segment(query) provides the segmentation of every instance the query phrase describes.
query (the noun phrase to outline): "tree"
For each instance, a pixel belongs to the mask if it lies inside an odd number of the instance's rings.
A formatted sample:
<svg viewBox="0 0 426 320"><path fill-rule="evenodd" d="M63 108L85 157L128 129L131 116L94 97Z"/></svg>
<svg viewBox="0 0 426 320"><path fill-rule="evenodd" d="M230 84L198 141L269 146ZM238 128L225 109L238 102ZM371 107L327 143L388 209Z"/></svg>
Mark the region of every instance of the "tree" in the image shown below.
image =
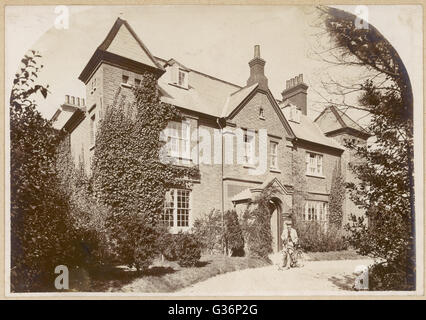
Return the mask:
<svg viewBox="0 0 426 320"><path fill-rule="evenodd" d="M98 132L96 136L96 145L92 167L93 173L94 191L98 200L109 208L111 213L108 219L108 225L113 241L116 245L118 259L124 263L141 268L145 267L155 252L150 249L154 246L158 221L163 209L165 195L167 188L190 188L192 178L196 178L198 174L198 169L194 167L178 166L160 160L161 149L164 143L160 138L160 134L166 127L169 121L183 119L178 110L171 105L160 102L159 93L154 75L147 72L142 75L141 84L132 90L133 98L129 101L123 98L120 87L117 93L114 103L108 107L101 120ZM152 255L145 255L150 251Z"/></svg>
<svg viewBox="0 0 426 320"><path fill-rule="evenodd" d="M62 134L53 128L50 121L46 120L36 109L35 95L40 94L45 98L48 93L48 86L36 84L38 74L41 68L37 59L41 57L36 51L30 51L21 61L21 68L15 75L10 98L10 175L11 205L10 209L11 233L11 291L30 291L45 290L53 287L55 274L54 270L57 265L67 264L74 255L73 238L73 232L68 219L68 204L66 196L59 191L59 181L56 169L56 152Z"/></svg>
<svg viewBox="0 0 426 320"><path fill-rule="evenodd" d="M242 225L245 238L250 255L257 256L264 259L268 259L268 255L272 252L272 237L270 220L271 214L271 206L273 198L280 194L281 192L279 188L272 185L272 186L267 187L255 198L253 202L249 204L243 215L243 221Z"/></svg>
<svg viewBox="0 0 426 320"><path fill-rule="evenodd" d="M220 210L212 209L208 213L196 218L194 222L192 230L195 235L202 245L202 249L209 254L214 254L223 253L223 249L222 246L224 234L222 213Z"/></svg>
<svg viewBox="0 0 426 320"><path fill-rule="evenodd" d="M352 144L347 144L354 152L356 157L363 160L351 167L360 183L348 185L352 200L360 207L365 209L369 227L364 219L352 216L348 228L352 233L351 242L360 252L384 260L372 268L375 285L372 289L382 289L405 290L415 288L415 227L413 168L413 98L409 77L401 58L389 42L370 24L365 28L357 28L355 15L333 8L320 8L325 29L332 42L332 57L336 59L333 63L343 66L356 66L363 69L367 75L363 82L346 88L341 92L344 96L350 92L357 92L359 105L352 107L368 111L370 118L370 124L367 129L375 138L374 145L360 147Z"/></svg>
<svg viewBox="0 0 426 320"><path fill-rule="evenodd" d="M229 254L233 256L244 256L244 240L242 230L238 218L237 212L234 210L230 210L225 213L225 241L227 250L229 250Z"/></svg>
<svg viewBox="0 0 426 320"><path fill-rule="evenodd" d="M342 228L343 218L343 204L345 197L345 185L344 180L341 174L340 166L336 166L333 171L333 173L330 191L329 208L329 223L333 225L338 228Z"/></svg>

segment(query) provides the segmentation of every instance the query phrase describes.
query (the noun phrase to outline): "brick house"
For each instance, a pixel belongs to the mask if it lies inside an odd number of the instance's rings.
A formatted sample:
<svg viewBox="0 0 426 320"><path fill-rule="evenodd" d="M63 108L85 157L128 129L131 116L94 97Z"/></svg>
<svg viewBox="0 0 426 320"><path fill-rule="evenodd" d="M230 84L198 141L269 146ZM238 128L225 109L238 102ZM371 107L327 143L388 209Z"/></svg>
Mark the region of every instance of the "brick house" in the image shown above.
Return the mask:
<svg viewBox="0 0 426 320"><path fill-rule="evenodd" d="M361 127L345 118L333 107L327 108L314 122L307 117L307 87L301 75L287 81L281 99L275 99L268 87L268 80L264 72L265 61L261 58L259 46L255 46L254 57L249 63L250 75L244 87L221 80L186 67L176 60L159 58L151 54L126 21L118 18L106 38L98 47L78 78L86 85L86 99L67 97L53 117L56 127L65 128L69 134L72 155L76 162L83 162L88 172L95 147L96 127L106 107L111 104L117 89L121 87L121 94L130 96L132 86L140 83L141 73L148 71L156 76L162 101L176 106L185 117L181 123L170 123L166 134L169 155L175 157L180 165L199 166L200 180L195 182L190 190L170 190L166 195L163 219L175 231L189 229L196 218L212 209L226 210L234 208L240 213L253 198L266 187L273 184L282 190L271 205L271 224L275 251L280 249L278 240L284 217L295 211L295 192L304 192L304 201L300 204L302 219L326 221L333 169L341 168L347 179L351 178L346 164L352 158L343 146L344 139L355 138L365 143L368 135ZM354 208L346 198L344 215Z"/></svg>

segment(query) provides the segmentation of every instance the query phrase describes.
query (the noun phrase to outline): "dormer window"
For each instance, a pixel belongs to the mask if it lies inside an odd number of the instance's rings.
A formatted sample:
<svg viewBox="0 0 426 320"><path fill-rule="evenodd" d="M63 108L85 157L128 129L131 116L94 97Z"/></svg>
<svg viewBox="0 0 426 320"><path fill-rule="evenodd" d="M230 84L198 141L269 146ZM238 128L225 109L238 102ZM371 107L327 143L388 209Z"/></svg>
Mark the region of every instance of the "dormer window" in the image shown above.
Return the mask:
<svg viewBox="0 0 426 320"><path fill-rule="evenodd" d="M170 84L177 86L181 88L188 89L189 72L187 69L180 65L176 63L172 64L169 70L170 78Z"/></svg>
<svg viewBox="0 0 426 320"><path fill-rule="evenodd" d="M178 71L178 77L177 82L178 86L179 86L186 89L188 88L188 72L184 70L180 69Z"/></svg>

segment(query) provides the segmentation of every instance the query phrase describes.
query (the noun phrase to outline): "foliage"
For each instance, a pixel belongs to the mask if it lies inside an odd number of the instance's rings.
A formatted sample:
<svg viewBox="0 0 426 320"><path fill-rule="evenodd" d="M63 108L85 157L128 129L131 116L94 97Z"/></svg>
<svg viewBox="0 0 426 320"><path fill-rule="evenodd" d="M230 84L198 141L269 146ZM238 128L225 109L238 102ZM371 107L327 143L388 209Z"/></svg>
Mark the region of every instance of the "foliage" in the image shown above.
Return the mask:
<svg viewBox="0 0 426 320"><path fill-rule="evenodd" d="M36 109L36 104L33 98L38 94L46 97L49 87L35 84L39 73L40 67L37 61L40 56L37 52L31 51L21 60L22 66L15 76L10 98L10 169L11 209L10 213L11 229L11 290L19 292L45 290L53 286L55 274L54 270L57 265L66 264L75 256L74 233L71 222L68 218L68 199L59 189L60 182L55 165L57 147L62 135L52 127L51 122L44 119Z"/></svg>
<svg viewBox="0 0 426 320"><path fill-rule="evenodd" d="M201 243L197 239L195 235L188 233L180 232L171 236L170 249L167 250L168 256L171 261L177 261L180 266L185 267L190 267L195 266L201 257Z"/></svg>
<svg viewBox="0 0 426 320"><path fill-rule="evenodd" d="M306 160L300 152L295 152L293 156L292 167L293 178L294 184L293 201L293 205L292 212L293 219L297 219L303 216L305 211L305 203L308 196L307 192L308 188L306 177L306 171L305 162Z"/></svg>
<svg viewBox="0 0 426 320"><path fill-rule="evenodd" d="M342 228L343 218L343 205L345 197L345 183L340 170L340 166L336 166L333 171L331 186L330 190L329 207L329 223L334 226L338 228Z"/></svg>
<svg viewBox="0 0 426 320"><path fill-rule="evenodd" d="M273 186L269 186L263 190L256 198L251 205L249 205L243 214L242 228L245 240L250 255L256 256L264 259L268 259L268 255L272 252L272 238L270 220L271 208L270 206L273 198L280 192L279 189Z"/></svg>
<svg viewBox="0 0 426 320"><path fill-rule="evenodd" d="M111 253L110 243L105 225L108 214L108 208L98 203L94 197L93 193L92 182L85 171L83 162L76 166L72 158L70 147L70 140L68 135L62 141L58 149L56 166L61 183L60 188L62 193L67 195L69 208L69 217L75 231L76 240L76 245L79 250L79 254L75 259L75 264L87 268L92 268L110 262L112 258Z"/></svg>
<svg viewBox="0 0 426 320"><path fill-rule="evenodd" d="M103 114L96 137L96 146L92 165L94 192L100 203L108 207L111 212L107 222L118 259L123 262L138 267L145 267L153 255L154 237L158 235L156 227L163 209L165 192L169 188L189 188L190 180L198 175L198 169L194 167L178 166L161 161L160 156L161 149L164 143L160 138L161 133L166 127L169 121L182 119L181 115L172 105L161 103L155 76L147 72L142 75L141 84L132 89L134 99L126 100L119 87L114 103ZM146 264L143 259L147 260Z"/></svg>
<svg viewBox="0 0 426 320"><path fill-rule="evenodd" d="M174 246L174 234L170 233L170 232L169 228L159 223L158 228L159 232L159 236L157 240L157 244L159 249L159 252L169 261L176 261L177 259L176 252Z"/></svg>
<svg viewBox="0 0 426 320"><path fill-rule="evenodd" d="M402 284L406 283L406 274L405 270L397 269L394 264L384 263L377 263L369 268L369 279L368 283L371 290L378 291L391 290L395 290L395 284ZM410 286L406 285L398 288L398 290L411 290Z"/></svg>
<svg viewBox="0 0 426 320"><path fill-rule="evenodd" d="M325 226L324 224L316 221L296 221L294 227L298 234L300 245L303 251L310 252L324 252L345 250L348 248L348 244L341 229L334 225Z"/></svg>
<svg viewBox="0 0 426 320"><path fill-rule="evenodd" d="M210 254L219 254L223 252L223 220L221 211L212 209L209 213L196 218L193 224L192 230L194 234L200 242L203 250L204 251Z"/></svg>
<svg viewBox="0 0 426 320"><path fill-rule="evenodd" d="M381 279L373 282L382 288L397 290L415 287L415 226L413 170L413 100L410 80L404 65L396 50L371 24L366 28L357 28L355 16L337 9L323 8L325 26L343 65L357 65L374 72L375 76L367 79L358 89L360 93L359 104L370 113L371 119L368 131L375 136L374 146L363 146L349 145L355 152L355 156L362 161L351 167L360 183L349 185L352 200L360 207L365 209L368 222L361 218L351 217L351 224L347 226L352 235L350 241L360 252L383 260L387 263L386 271L393 274L378 272L384 268L378 266L373 268L373 276Z"/></svg>
<svg viewBox="0 0 426 320"><path fill-rule="evenodd" d="M225 213L225 232L224 232L226 247L229 252L230 256L244 256L244 240L242 230L238 218L237 212L234 210L230 210Z"/></svg>
<svg viewBox="0 0 426 320"><path fill-rule="evenodd" d="M125 215L110 215L107 220L107 229L112 241L112 251L116 262L128 265L130 267L135 267L138 271L147 269L158 254L158 239L161 235L157 227L153 225L142 215L141 215L136 212Z"/></svg>

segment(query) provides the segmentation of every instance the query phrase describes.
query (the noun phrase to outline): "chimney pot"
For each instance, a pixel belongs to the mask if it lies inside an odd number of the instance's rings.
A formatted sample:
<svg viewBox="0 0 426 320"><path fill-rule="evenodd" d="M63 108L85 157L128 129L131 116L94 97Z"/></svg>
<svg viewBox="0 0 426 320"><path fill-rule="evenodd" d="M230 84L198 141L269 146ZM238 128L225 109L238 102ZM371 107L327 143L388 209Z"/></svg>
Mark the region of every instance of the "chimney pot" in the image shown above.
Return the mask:
<svg viewBox="0 0 426 320"><path fill-rule="evenodd" d="M282 93L283 102L287 100L301 109L303 115L307 115L307 91L308 87L303 81L303 74L300 74L286 81L286 87Z"/></svg>
<svg viewBox="0 0 426 320"><path fill-rule="evenodd" d="M260 58L260 45L255 45L254 48L254 58Z"/></svg>

